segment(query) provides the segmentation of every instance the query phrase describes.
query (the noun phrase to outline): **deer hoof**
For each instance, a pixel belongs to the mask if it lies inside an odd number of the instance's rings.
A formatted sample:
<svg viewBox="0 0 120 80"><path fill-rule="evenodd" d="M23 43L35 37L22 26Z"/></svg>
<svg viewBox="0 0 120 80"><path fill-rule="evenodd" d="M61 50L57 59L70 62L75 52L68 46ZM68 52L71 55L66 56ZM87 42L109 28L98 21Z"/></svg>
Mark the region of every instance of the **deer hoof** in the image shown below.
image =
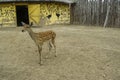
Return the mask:
<svg viewBox="0 0 120 80"><path fill-rule="evenodd" d="M38 52L38 50L35 50L35 52Z"/></svg>
<svg viewBox="0 0 120 80"><path fill-rule="evenodd" d="M44 64L40 62L39 63L41 67L42 65Z"/></svg>
<svg viewBox="0 0 120 80"><path fill-rule="evenodd" d="M57 55L54 56L57 57Z"/></svg>

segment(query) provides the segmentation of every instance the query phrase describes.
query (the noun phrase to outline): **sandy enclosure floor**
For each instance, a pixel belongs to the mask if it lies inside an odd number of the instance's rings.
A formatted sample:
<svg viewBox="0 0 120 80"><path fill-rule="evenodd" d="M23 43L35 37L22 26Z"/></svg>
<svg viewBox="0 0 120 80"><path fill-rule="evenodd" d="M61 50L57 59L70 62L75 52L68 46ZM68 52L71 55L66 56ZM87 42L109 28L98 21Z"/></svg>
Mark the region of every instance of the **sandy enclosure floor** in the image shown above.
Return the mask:
<svg viewBox="0 0 120 80"><path fill-rule="evenodd" d="M21 28L1 28L0 31L0 80L120 80L120 29L118 28L110 28L90 27L81 26L73 25L61 25L57 26L52 26L40 28L33 28L32 27L33 31L37 32L49 30L53 30L55 31L57 35L56 39L57 53L58 57L54 57L53 50L51 52L51 56L47 59L45 59L45 56L48 55L48 47L47 43L44 44L42 53L43 59L43 63L45 63L41 66L38 64L39 62L37 47L34 43L30 37L27 32L21 32Z"/></svg>

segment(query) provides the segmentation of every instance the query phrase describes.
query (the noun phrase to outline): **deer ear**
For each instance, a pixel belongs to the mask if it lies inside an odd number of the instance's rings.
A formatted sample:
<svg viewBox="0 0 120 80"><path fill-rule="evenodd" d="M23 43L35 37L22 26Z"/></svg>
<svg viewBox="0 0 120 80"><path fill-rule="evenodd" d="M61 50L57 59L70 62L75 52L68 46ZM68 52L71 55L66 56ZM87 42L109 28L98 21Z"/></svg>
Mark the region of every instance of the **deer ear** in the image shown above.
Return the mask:
<svg viewBox="0 0 120 80"><path fill-rule="evenodd" d="M23 25L25 25L25 23L23 22L20 23Z"/></svg>
<svg viewBox="0 0 120 80"><path fill-rule="evenodd" d="M32 21L30 24L30 28L33 24L33 23Z"/></svg>

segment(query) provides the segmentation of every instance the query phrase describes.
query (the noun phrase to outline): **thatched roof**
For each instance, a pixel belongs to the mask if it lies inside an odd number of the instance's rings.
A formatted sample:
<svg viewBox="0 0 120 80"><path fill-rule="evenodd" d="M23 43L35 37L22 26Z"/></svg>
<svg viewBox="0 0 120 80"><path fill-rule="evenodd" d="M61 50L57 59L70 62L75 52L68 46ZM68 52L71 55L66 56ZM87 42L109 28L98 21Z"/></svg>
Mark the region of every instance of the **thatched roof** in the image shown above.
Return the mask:
<svg viewBox="0 0 120 80"><path fill-rule="evenodd" d="M0 2L57 2L70 3L74 3L74 1L72 0L0 0Z"/></svg>

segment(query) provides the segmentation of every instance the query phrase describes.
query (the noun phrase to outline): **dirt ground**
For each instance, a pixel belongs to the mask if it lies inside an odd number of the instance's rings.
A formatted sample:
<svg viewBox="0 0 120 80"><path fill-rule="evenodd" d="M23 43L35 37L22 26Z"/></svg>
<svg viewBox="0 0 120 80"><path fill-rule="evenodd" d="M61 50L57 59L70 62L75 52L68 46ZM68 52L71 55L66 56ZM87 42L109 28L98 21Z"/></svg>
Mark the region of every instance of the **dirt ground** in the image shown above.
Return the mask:
<svg viewBox="0 0 120 80"><path fill-rule="evenodd" d="M43 65L41 66L38 64L39 62L37 47L30 37L27 32L21 32L21 28L0 28L0 80L120 80L120 29L118 28L108 28L94 27L90 27L74 25L56 25L58 26L53 26L38 28L31 28L36 32L49 30L53 30L55 31L57 35L56 39L57 53L57 57L54 57L54 54L52 49L49 59L46 59L45 56L48 55L48 47L47 43L44 44L42 53L43 59Z"/></svg>

